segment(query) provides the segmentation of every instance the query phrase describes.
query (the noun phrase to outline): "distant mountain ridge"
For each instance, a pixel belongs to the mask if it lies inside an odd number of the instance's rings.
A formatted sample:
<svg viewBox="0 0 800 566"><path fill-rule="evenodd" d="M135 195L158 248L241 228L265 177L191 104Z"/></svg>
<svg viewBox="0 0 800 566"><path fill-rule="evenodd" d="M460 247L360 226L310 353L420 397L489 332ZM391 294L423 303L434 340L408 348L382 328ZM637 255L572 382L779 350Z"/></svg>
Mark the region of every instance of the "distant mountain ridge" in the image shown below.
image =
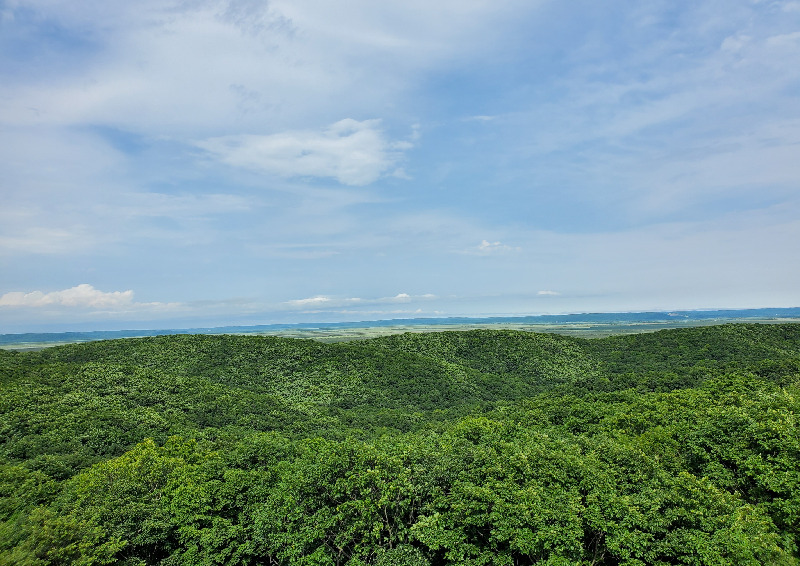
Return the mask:
<svg viewBox="0 0 800 566"><path fill-rule="evenodd" d="M689 321L735 321L751 319L800 319L800 307L785 308L732 309L716 310L691 310L568 314L494 317L460 317L393 319L370 321L313 323L295 323L168 329L24 333L14 333L0 334L0 347L21 344L69 343L111 339L183 334L242 334L279 333L283 331L324 330L404 326L488 325L497 324L563 325L576 324L626 324Z"/></svg>

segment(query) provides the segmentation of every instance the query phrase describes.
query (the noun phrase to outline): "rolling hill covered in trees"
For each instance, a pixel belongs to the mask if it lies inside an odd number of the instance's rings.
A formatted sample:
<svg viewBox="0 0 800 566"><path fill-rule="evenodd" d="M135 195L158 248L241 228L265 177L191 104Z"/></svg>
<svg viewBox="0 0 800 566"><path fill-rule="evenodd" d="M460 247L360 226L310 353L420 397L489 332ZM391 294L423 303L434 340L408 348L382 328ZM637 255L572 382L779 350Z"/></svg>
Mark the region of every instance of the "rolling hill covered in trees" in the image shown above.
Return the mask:
<svg viewBox="0 0 800 566"><path fill-rule="evenodd" d="M377 565L484 565L800 564L800 325L731 324L589 340L551 334L488 330L395 335L355 342L327 343L274 337L178 335L92 342L29 352L0 351L0 565L76 564Z"/></svg>

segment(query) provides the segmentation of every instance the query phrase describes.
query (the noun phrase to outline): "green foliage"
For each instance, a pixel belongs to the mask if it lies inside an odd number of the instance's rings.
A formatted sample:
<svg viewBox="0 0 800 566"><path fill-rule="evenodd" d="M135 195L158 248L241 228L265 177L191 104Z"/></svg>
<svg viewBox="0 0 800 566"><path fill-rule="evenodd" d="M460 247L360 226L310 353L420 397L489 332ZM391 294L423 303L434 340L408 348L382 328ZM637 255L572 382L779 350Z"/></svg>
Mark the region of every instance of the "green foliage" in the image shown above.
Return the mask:
<svg viewBox="0 0 800 566"><path fill-rule="evenodd" d="M0 352L0 565L113 564L133 565L378 564L428 566L449 564L712 565L800 564L800 325L727 325L591 340L509 331L483 331L412 334L339 344L243 336L175 336L88 343L25 353Z"/></svg>

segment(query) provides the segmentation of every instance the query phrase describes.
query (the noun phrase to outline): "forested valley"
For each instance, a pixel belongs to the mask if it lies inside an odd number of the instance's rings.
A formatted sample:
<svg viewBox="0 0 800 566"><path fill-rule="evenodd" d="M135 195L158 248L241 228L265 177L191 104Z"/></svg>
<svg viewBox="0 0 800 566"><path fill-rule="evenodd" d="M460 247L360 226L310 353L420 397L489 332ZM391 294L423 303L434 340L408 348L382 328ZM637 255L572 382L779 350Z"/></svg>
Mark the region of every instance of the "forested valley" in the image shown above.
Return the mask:
<svg viewBox="0 0 800 566"><path fill-rule="evenodd" d="M0 351L0 564L7 565L482 565L800 565L800 324L732 324L592 339L516 331L485 330L408 334L333 344L275 337L178 335L92 342L28 352Z"/></svg>

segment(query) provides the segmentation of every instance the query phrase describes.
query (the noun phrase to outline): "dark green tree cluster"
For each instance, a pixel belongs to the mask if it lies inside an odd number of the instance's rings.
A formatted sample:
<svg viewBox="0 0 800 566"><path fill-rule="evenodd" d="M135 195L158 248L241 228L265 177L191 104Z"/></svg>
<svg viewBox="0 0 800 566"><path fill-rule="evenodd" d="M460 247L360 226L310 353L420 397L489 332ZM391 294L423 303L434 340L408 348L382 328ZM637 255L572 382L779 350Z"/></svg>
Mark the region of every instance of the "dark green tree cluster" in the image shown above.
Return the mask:
<svg viewBox="0 0 800 566"><path fill-rule="evenodd" d="M26 353L0 352L0 565L313 565L662 565L800 565L800 325L730 325L591 340L509 331L483 331L410 334L342 344L240 336L173 336L90 343Z"/></svg>

